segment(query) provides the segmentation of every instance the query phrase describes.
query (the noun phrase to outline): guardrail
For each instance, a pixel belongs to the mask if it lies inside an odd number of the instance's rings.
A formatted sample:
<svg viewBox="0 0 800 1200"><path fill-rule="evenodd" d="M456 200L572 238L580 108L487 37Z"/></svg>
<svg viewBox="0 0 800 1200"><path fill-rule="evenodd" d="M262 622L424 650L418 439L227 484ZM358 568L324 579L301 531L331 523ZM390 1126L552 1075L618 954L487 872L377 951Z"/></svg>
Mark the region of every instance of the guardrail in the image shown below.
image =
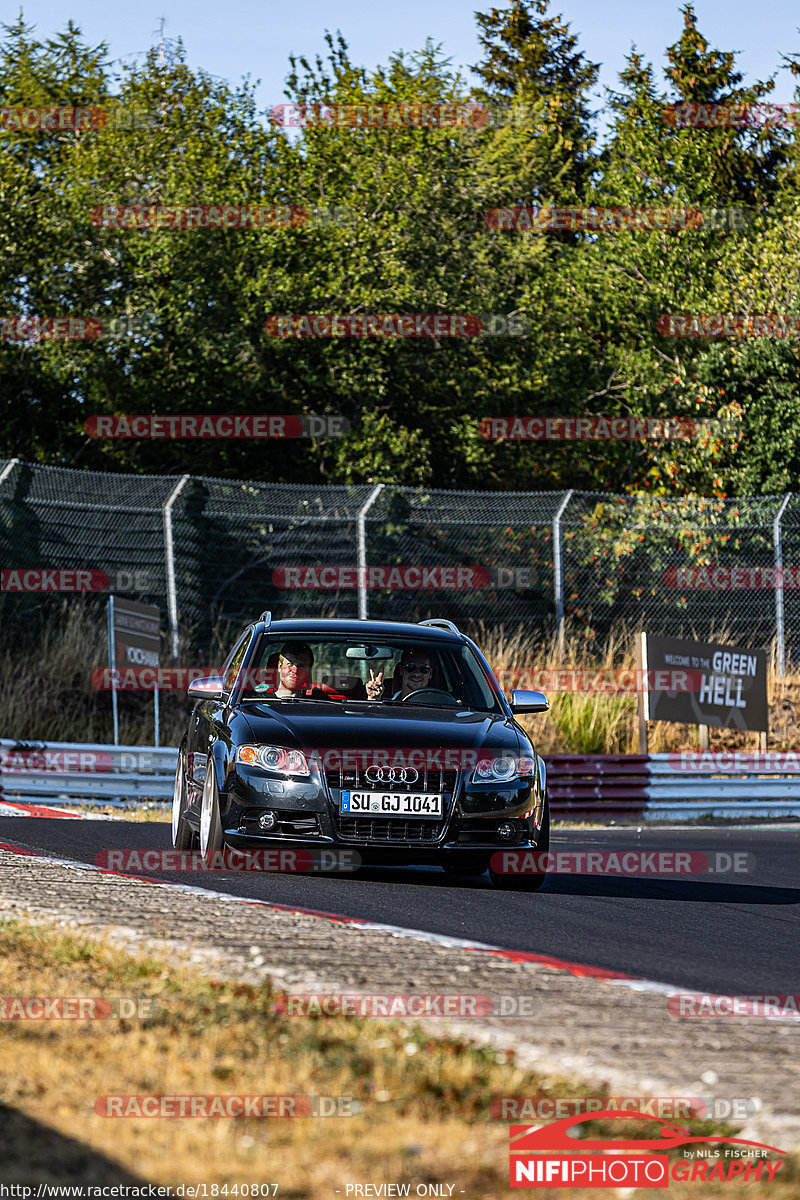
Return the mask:
<svg viewBox="0 0 800 1200"><path fill-rule="evenodd" d="M97 744L0 740L0 803L47 803L65 806L93 801L122 808L145 802L170 802L172 798L177 747L114 746Z"/></svg>
<svg viewBox="0 0 800 1200"><path fill-rule="evenodd" d="M559 755L546 757L548 785L552 815L559 817L573 817L577 819L596 818L599 810L604 817L640 817L646 812L650 777L648 769L649 757L626 755Z"/></svg>
<svg viewBox="0 0 800 1200"><path fill-rule="evenodd" d="M616 819L665 820L709 816L713 818L750 817L769 819L800 816L800 755L738 752L725 756L708 754L596 755L545 755L553 816L581 820ZM92 744L23 742L0 738L0 805L50 804L61 808L93 801L123 809L142 803L165 804L171 802L177 749L172 747L114 746Z"/></svg>
<svg viewBox="0 0 800 1200"><path fill-rule="evenodd" d="M565 755L546 758L553 815L581 819L620 817L659 820L696 818L706 816L714 818L747 817L770 819L800 816L800 762L794 754L734 752L728 755L703 753L662 753L645 756L627 755Z"/></svg>
<svg viewBox="0 0 800 1200"><path fill-rule="evenodd" d="M650 779L647 812L648 819L657 820L703 816L722 817L746 816L773 819L790 816L800 818L800 764L793 753L737 752L728 755L699 752L692 754L659 753L649 756Z"/></svg>

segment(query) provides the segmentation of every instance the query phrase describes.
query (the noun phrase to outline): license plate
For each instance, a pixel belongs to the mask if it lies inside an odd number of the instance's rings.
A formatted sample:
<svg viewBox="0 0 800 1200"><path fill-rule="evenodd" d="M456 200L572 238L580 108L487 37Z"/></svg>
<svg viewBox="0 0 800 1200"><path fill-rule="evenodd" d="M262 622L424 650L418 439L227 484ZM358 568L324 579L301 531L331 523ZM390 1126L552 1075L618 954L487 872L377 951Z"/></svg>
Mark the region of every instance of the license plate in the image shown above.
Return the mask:
<svg viewBox="0 0 800 1200"><path fill-rule="evenodd" d="M341 791L340 810L341 814L403 816L422 818L441 819L443 814L443 794L383 793L375 791Z"/></svg>

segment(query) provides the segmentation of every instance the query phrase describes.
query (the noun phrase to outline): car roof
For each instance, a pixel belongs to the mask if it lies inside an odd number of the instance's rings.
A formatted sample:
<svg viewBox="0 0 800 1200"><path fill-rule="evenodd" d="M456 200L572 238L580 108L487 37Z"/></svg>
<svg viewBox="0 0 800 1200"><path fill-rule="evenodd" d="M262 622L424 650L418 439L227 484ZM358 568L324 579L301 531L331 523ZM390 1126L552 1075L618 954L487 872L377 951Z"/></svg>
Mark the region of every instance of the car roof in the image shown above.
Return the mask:
<svg viewBox="0 0 800 1200"><path fill-rule="evenodd" d="M331 618L317 618L311 619L289 618L272 621L266 632L271 635L294 636L304 635L309 638L318 635L322 636L334 634L373 640L383 637L410 636L421 642L453 643L460 644L465 640L464 635L453 633L441 627L422 626L411 622L400 622Z"/></svg>

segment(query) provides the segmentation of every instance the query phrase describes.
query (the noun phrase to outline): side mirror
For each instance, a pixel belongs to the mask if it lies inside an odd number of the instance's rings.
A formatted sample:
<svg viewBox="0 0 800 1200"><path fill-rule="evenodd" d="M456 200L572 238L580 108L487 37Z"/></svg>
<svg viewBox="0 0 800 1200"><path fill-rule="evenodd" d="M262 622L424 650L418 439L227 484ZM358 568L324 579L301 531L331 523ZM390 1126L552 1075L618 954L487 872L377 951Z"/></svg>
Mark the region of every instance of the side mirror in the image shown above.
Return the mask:
<svg viewBox="0 0 800 1200"><path fill-rule="evenodd" d="M188 697L195 699L218 699L223 693L223 680L220 676L200 677L189 683L188 692Z"/></svg>
<svg viewBox="0 0 800 1200"><path fill-rule="evenodd" d="M513 690L511 696L511 707L514 714L539 713L549 711L549 700L543 692L530 690Z"/></svg>

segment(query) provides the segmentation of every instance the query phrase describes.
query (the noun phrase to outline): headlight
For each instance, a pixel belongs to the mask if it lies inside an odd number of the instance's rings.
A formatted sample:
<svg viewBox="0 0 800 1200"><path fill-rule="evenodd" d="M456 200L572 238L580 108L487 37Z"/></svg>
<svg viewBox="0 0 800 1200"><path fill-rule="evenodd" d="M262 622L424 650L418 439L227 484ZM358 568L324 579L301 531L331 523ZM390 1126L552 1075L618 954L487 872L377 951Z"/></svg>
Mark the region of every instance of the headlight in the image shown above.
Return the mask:
<svg viewBox="0 0 800 1200"><path fill-rule="evenodd" d="M507 755L494 758L487 758L478 763L473 772L472 781L478 783L485 782L489 783L508 782L520 776L528 776L534 773L535 766L533 758L527 756L517 757Z"/></svg>
<svg viewBox="0 0 800 1200"><path fill-rule="evenodd" d="M310 770L304 754L299 750L263 745L242 745L237 748L236 762L247 765L261 767L267 770L283 774L310 776Z"/></svg>

